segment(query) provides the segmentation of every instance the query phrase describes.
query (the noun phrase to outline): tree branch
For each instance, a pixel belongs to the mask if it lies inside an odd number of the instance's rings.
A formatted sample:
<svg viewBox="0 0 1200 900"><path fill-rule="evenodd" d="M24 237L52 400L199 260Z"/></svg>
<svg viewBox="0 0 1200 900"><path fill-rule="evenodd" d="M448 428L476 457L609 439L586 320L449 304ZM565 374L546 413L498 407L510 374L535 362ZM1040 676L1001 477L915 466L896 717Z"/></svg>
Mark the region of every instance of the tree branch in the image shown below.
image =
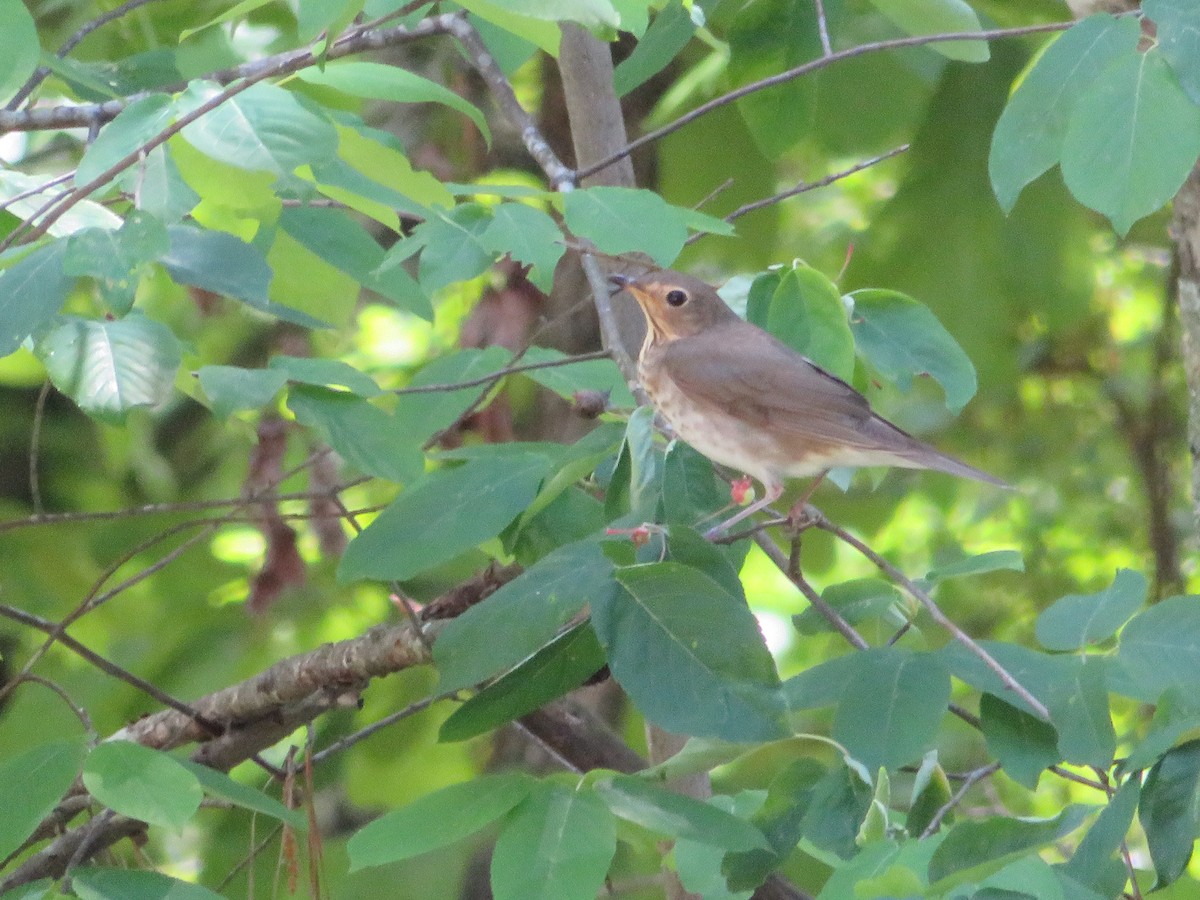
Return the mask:
<svg viewBox="0 0 1200 900"><path fill-rule="evenodd" d="M958 40L988 40L1065 30L1076 23L1072 21L983 31L913 36L869 43L834 52L772 76L745 85L704 103L673 121L638 138L616 153L587 167L581 167L577 174L583 178L630 154L640 147L659 140L711 112L753 93L786 83L838 62L870 53Z"/></svg>

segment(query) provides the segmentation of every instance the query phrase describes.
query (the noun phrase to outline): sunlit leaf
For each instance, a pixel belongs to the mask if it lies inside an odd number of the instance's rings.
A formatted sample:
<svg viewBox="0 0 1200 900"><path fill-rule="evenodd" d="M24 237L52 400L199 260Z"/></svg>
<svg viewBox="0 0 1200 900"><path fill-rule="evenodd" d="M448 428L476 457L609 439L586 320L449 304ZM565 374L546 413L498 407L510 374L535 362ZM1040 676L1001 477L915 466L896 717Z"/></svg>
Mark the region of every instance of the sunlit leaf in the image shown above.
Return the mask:
<svg viewBox="0 0 1200 900"><path fill-rule="evenodd" d="M166 326L135 312L121 320L91 320L66 316L40 340L36 350L55 386L70 397L86 412L104 421L119 424L132 409L158 406L170 398L182 354L178 340Z"/></svg>

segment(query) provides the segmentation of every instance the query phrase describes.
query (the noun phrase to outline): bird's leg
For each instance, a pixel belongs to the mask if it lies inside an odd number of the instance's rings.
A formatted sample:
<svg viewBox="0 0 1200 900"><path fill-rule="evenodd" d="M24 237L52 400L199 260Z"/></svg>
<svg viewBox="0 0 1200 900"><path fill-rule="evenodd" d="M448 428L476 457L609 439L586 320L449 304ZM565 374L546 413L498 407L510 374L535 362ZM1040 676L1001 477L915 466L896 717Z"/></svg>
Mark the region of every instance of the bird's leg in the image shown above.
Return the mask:
<svg viewBox="0 0 1200 900"><path fill-rule="evenodd" d="M828 469L818 474L808 488L790 509L787 517L791 525L797 532L802 531L813 524L807 515L806 508L811 498L828 473Z"/></svg>
<svg viewBox="0 0 1200 900"><path fill-rule="evenodd" d="M711 539L726 531L733 525L752 515L777 500L783 491L783 485L777 478L770 481L763 481L764 496L757 501L747 506L728 519L705 532L705 538Z"/></svg>

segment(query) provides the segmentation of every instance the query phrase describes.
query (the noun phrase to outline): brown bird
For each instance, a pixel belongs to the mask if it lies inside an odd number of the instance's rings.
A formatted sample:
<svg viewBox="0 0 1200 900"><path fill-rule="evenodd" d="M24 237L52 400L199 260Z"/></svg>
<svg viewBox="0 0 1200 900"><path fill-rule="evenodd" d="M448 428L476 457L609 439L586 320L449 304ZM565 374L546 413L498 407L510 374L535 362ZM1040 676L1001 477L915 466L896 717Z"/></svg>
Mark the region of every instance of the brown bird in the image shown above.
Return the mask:
<svg viewBox="0 0 1200 900"><path fill-rule="evenodd" d="M706 282L672 271L662 271L635 278L614 274L609 281L630 293L640 304L648 326L638 361L639 379L660 413L678 436L708 458L757 478L764 485L764 496L706 533L713 537L771 503L782 494L784 477L822 476L833 467L885 466L936 470L1001 486L1006 483L936 450L874 413L863 395L761 329L739 318ZM795 518L807 496L792 511Z"/></svg>

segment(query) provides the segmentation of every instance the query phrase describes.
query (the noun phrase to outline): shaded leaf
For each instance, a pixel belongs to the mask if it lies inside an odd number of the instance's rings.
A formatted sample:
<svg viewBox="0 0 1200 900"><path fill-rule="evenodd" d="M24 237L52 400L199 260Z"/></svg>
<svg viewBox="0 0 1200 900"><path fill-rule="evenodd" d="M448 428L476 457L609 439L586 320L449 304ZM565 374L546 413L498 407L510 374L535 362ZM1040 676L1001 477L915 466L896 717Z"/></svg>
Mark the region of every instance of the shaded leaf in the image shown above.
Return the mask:
<svg viewBox="0 0 1200 900"><path fill-rule="evenodd" d="M670 731L735 740L765 740L783 736L778 677L755 618L746 605L704 574L673 561L622 568L616 575L624 589L592 605L593 625L608 654L610 669L646 716Z"/></svg>
<svg viewBox="0 0 1200 900"><path fill-rule="evenodd" d="M1129 778L1120 787L1092 824L1064 869L1066 873L1082 883L1111 894L1103 878L1105 872L1113 867L1114 857L1130 828L1138 805L1141 788L1139 778ZM1116 867L1121 869L1119 892L1125 885L1124 866L1118 862Z"/></svg>
<svg viewBox="0 0 1200 900"><path fill-rule="evenodd" d="M165 753L125 740L112 740L100 744L89 755L83 766L82 779L89 792L100 802L121 814L156 825L178 830L190 820L199 807L204 795L196 776L175 759Z"/></svg>
<svg viewBox="0 0 1200 900"><path fill-rule="evenodd" d="M932 376L944 390L947 407L954 412L960 411L978 390L975 369L965 352L929 309L906 295L890 290L866 289L850 293L854 303L850 324L858 350L872 367L902 390L910 390L914 376Z"/></svg>
<svg viewBox="0 0 1200 900"><path fill-rule="evenodd" d="M907 34L914 36L982 31L982 27L976 14L964 0L871 0L874 6ZM963 41L932 42L929 48L951 59L969 62L986 62L990 57L987 41Z"/></svg>
<svg viewBox="0 0 1200 900"><path fill-rule="evenodd" d="M476 832L505 814L527 797L534 783L528 776L518 773L497 775L485 775L468 782L454 785L429 793L404 807L389 812L360 829L347 843L351 871L407 859L456 842Z"/></svg>
<svg viewBox="0 0 1200 900"><path fill-rule="evenodd" d="M1112 637L1122 625L1132 617L1145 601L1148 586L1144 576L1134 570L1120 569L1110 587L1096 594L1065 596L1040 613L1037 620L1036 631L1039 642L1048 649L1064 651L1081 649Z"/></svg>
<svg viewBox="0 0 1200 900"><path fill-rule="evenodd" d="M159 260L173 279L180 284L192 285L214 293L239 299L256 308L265 309L268 304L268 288L273 274L261 253L254 247L227 233L181 225L168 226L170 249Z"/></svg>
<svg viewBox="0 0 1200 900"><path fill-rule="evenodd" d="M1200 689L1200 598L1193 596L1177 596L1162 600L1135 616L1123 629L1119 640L1118 659L1141 699L1153 703L1166 689L1175 688L1186 693L1193 693Z"/></svg>
<svg viewBox="0 0 1200 900"><path fill-rule="evenodd" d="M287 375L282 371L267 369L247 369L231 366L204 366L197 373L201 387L210 401L213 412L218 418L225 419L238 410L259 409L269 405L287 383Z"/></svg>
<svg viewBox="0 0 1200 900"><path fill-rule="evenodd" d="M532 656L545 645L590 602L598 603L602 597L614 591L613 567L595 542L581 541L558 549L488 597L446 624L434 646L434 659L440 675L439 689L444 692L471 686L518 664ZM503 641L495 640L499 634L505 635Z"/></svg>
<svg viewBox="0 0 1200 900"><path fill-rule="evenodd" d="M696 841L729 851L744 851L767 846L763 833L746 821L707 803L658 787L640 778L629 776L617 776L596 784L596 792L614 814L659 834Z"/></svg>
<svg viewBox="0 0 1200 900"><path fill-rule="evenodd" d="M604 653L590 625L582 623L549 643L531 657L468 700L443 723L439 732L439 741L461 741L484 733L542 707L584 683L605 665Z"/></svg>
<svg viewBox="0 0 1200 900"><path fill-rule="evenodd" d="M840 292L830 280L817 270L805 265L798 265L783 274L771 299L767 315L767 330L792 348L842 380L853 377L855 341Z"/></svg>
<svg viewBox="0 0 1200 900"><path fill-rule="evenodd" d="M6 857L20 846L60 801L77 777L85 749L81 742L57 741L35 747L0 763L0 794L7 799L0 806L0 856Z"/></svg>
<svg viewBox="0 0 1200 900"><path fill-rule="evenodd" d="M1158 47L1176 75L1181 85L1193 103L1200 104L1200 8L1188 0L1146 0L1141 4L1142 13L1156 24L1155 36Z"/></svg>
<svg viewBox="0 0 1200 900"><path fill-rule="evenodd" d="M313 429L347 462L362 472L396 482L411 482L424 473L424 457L420 448L400 429L392 416L358 396L315 387L294 387L289 391L288 405L300 423Z"/></svg>
<svg viewBox="0 0 1200 900"><path fill-rule="evenodd" d="M652 192L621 187L594 187L568 192L564 198L565 221L572 232L595 243L600 250L612 254L644 252L665 268L672 263L683 248L688 233L679 211Z"/></svg>
<svg viewBox="0 0 1200 900"><path fill-rule="evenodd" d="M40 45L35 23L24 3L19 0L0 0L0 102L6 102L36 69L40 53Z"/></svg>
<svg viewBox="0 0 1200 900"><path fill-rule="evenodd" d="M485 249L498 256L509 255L515 260L533 267L528 277L538 288L547 293L552 289L555 267L565 251L565 239L558 225L544 212L522 203L503 203L493 209L491 222L481 236L481 243Z"/></svg>
<svg viewBox="0 0 1200 900"><path fill-rule="evenodd" d="M998 816L982 821L963 820L951 829L932 856L928 869L929 882L935 887L944 879L954 877L957 884L969 878L981 878L1003 867L1005 863L1033 852L1075 830L1089 812L1086 807L1071 805L1054 817L1046 819L1018 819Z"/></svg>
<svg viewBox="0 0 1200 900"><path fill-rule="evenodd" d="M403 103L435 102L451 108L467 116L476 126L490 145L491 138L489 128L481 112L475 106L447 88L398 66L362 61L340 61L321 68L312 67L301 70L297 76L308 83L329 87L361 97Z"/></svg>
<svg viewBox="0 0 1200 900"><path fill-rule="evenodd" d="M1058 746L1058 735L1053 725L1009 704L989 693L983 693L980 703L981 729L986 739L989 751L994 754L1008 776L1031 790L1036 789L1041 773L1048 767L1060 761Z"/></svg>
<svg viewBox="0 0 1200 900"><path fill-rule="evenodd" d="M73 282L65 273L63 265L67 247L66 241L54 241L35 249L0 275L0 292L5 300L0 306L0 357L8 355L17 349L24 340L50 322L63 306Z"/></svg>
<svg viewBox="0 0 1200 900"><path fill-rule="evenodd" d="M612 815L601 800L592 792L573 790L556 785L546 785L532 793L508 818L496 842L491 863L491 883L495 900L595 900L616 850L616 830Z"/></svg>
<svg viewBox="0 0 1200 900"><path fill-rule="evenodd" d="M193 774L206 794L227 801L236 806L272 817L302 832L308 830L308 820L303 811L289 808L279 801L253 788L236 781L225 773L187 759L177 760L183 767Z"/></svg>
<svg viewBox="0 0 1200 900"><path fill-rule="evenodd" d="M1139 819L1145 832L1159 887L1169 885L1182 875L1192 855L1195 840L1200 832L1200 740L1193 740L1171 750L1150 771L1141 790L1139 809Z"/></svg>
<svg viewBox="0 0 1200 900"><path fill-rule="evenodd" d="M93 142L88 145L75 173L74 184L78 186L88 184L123 158L136 151L171 124L175 117L175 103L168 94L151 94L134 100L127 106L110 122L101 129Z"/></svg>
<svg viewBox="0 0 1200 900"><path fill-rule="evenodd" d="M111 900L118 897L124 900L219 900L219 895L201 885L176 879L155 871L120 868L81 867L71 871L72 890L83 900Z"/></svg>
<svg viewBox="0 0 1200 900"><path fill-rule="evenodd" d="M407 489L350 542L337 570L342 582L368 578L404 580L429 569L494 536L512 521L536 495L538 485L550 464L549 458L530 453L502 459L481 459L430 473Z"/></svg>
<svg viewBox="0 0 1200 900"><path fill-rule="evenodd" d="M832 737L848 749L851 756L873 772L882 767L893 769L918 757L933 743L950 698L950 678L945 666L934 655L893 648L865 650L853 656L855 662L834 716Z"/></svg>

